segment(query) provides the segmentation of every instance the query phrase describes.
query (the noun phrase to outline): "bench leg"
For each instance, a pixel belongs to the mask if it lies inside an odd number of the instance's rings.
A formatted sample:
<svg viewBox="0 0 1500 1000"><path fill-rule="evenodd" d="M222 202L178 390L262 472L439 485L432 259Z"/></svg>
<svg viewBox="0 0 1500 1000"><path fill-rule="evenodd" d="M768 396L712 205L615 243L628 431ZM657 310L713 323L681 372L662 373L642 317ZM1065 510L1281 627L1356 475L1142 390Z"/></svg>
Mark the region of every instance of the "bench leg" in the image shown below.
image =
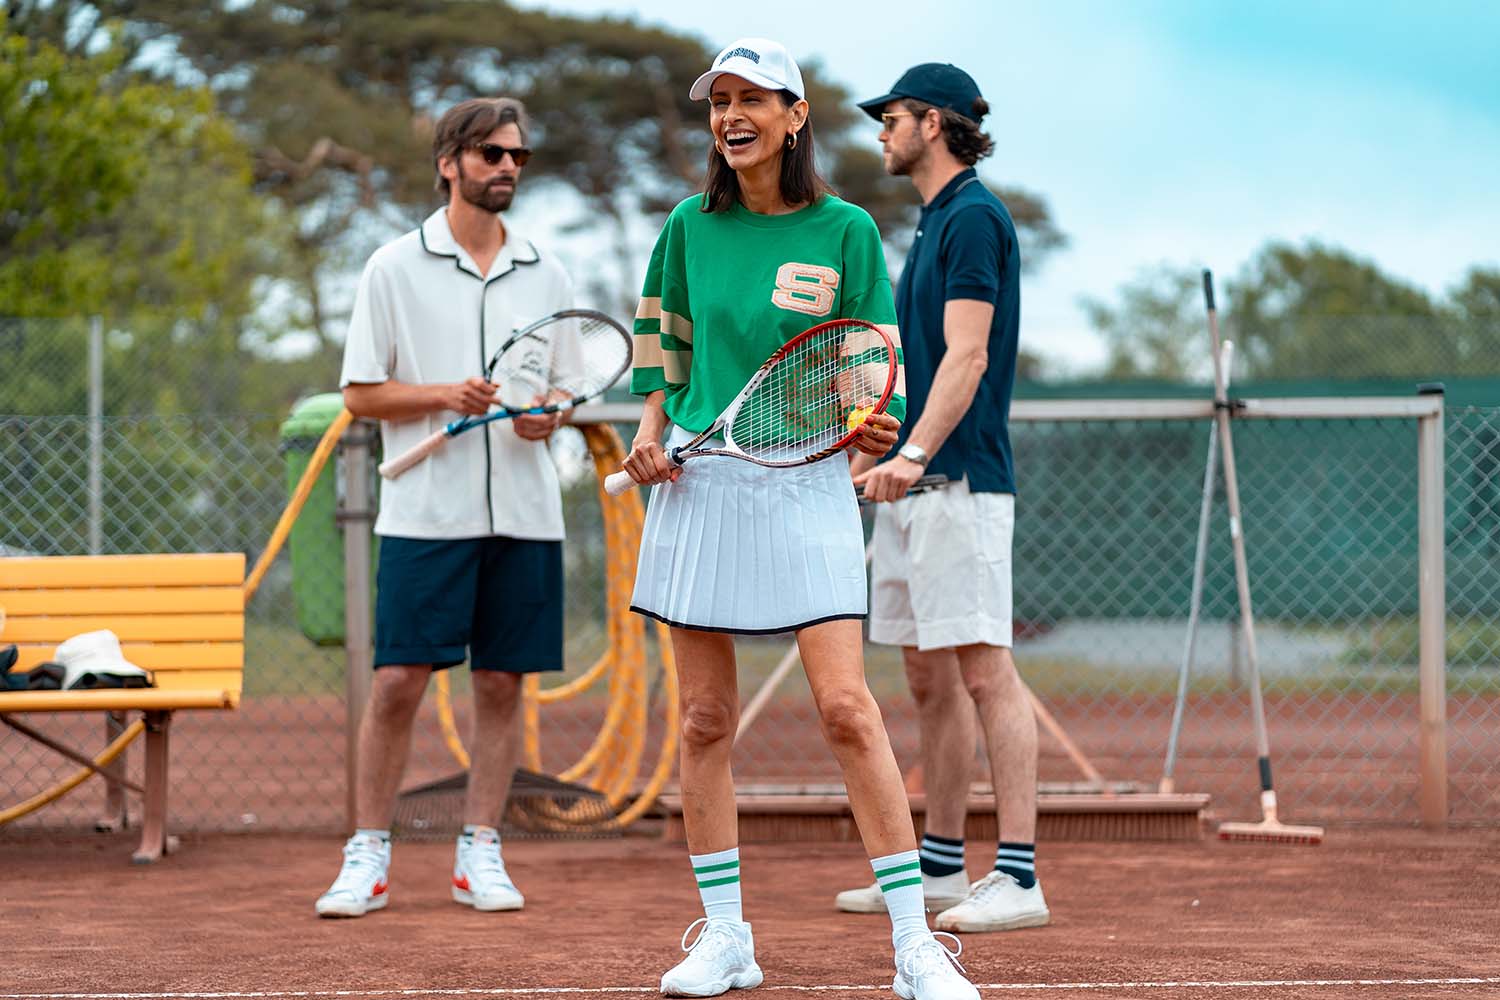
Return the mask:
<svg viewBox="0 0 1500 1000"><path fill-rule="evenodd" d="M95 830L101 832L117 832L128 828L129 818L124 786L116 781L106 780L106 799L103 813L95 822ZM124 730L126 722L125 712L107 712L105 719L105 735L106 745L113 742ZM103 769L105 775L120 778L125 778L126 754L122 756Z"/></svg>
<svg viewBox="0 0 1500 1000"><path fill-rule="evenodd" d="M167 792L168 786L168 748L171 713L167 711L149 711L145 713L146 733L145 769L144 780L145 790L142 824L143 832L140 846L132 859L135 864L153 863L170 850L169 838L166 834Z"/></svg>

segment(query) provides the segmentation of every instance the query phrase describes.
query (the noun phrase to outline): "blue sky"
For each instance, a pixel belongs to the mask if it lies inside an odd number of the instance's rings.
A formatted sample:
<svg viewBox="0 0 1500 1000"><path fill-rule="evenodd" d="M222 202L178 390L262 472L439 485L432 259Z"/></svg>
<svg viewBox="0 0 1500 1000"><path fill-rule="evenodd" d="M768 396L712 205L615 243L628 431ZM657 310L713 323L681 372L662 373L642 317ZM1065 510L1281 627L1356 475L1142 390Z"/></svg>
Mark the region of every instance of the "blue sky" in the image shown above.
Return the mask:
<svg viewBox="0 0 1500 1000"><path fill-rule="evenodd" d="M988 180L1025 187L1045 196L1071 243L1024 285L1022 337L1027 346L1082 372L1103 353L1076 303L1082 295L1106 298L1140 270L1164 263L1213 267L1221 277L1232 276L1268 239L1323 240L1372 259L1388 271L1441 293L1475 264L1500 265L1500 2L1410 2L1155 0L1149 2L928 0L912 4L768 0L717 4L700 0L655 0L643 6L612 0L520 0L520 5L582 15L611 13L699 35L715 48L743 34L783 39L799 60L815 59L860 97L883 93L906 66L923 61L952 61L972 73L995 111L986 122L998 149L980 168Z"/></svg>

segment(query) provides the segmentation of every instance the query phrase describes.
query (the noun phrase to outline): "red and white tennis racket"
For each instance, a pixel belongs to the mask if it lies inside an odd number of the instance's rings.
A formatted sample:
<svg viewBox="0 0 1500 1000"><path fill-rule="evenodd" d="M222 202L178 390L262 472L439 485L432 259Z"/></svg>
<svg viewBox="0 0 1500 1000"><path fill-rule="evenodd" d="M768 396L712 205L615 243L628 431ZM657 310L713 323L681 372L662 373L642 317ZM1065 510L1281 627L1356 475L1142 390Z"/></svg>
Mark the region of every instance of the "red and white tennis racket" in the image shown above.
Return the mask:
<svg viewBox="0 0 1500 1000"><path fill-rule="evenodd" d="M900 371L897 349L889 336L871 323L843 318L816 326L791 339L766 360L710 427L685 444L669 451L668 460L677 467L692 458L708 455L726 455L770 467L791 467L809 464L834 455L852 444L869 415L886 411ZM604 486L609 495L619 495L638 485L627 471L620 471L605 478Z"/></svg>

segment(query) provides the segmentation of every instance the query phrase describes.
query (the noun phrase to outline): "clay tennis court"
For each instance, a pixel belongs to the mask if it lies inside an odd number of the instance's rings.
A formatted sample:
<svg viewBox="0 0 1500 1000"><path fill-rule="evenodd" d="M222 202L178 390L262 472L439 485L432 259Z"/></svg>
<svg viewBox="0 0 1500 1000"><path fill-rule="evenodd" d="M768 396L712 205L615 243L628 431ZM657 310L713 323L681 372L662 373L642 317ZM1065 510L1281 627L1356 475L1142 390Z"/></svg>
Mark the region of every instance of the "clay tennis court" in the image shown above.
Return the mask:
<svg viewBox="0 0 1500 1000"><path fill-rule="evenodd" d="M175 724L170 807L173 830L194 832L229 830L340 832L344 822L342 705L335 699L290 699L261 697L230 713L183 713ZM1284 819L1332 825L1417 822L1416 696L1394 694L1369 697L1359 704L1308 699L1283 712L1280 699L1268 699ZM1210 809L1216 819L1250 819L1258 815L1250 718L1242 699L1223 695L1212 708L1196 702L1184 730L1177 788L1212 795ZM1097 698L1051 701L1055 716L1107 779L1155 783L1163 761L1154 740L1143 737L1134 748L1120 745L1118 717L1129 717L1147 737L1167 732L1172 705L1169 697ZM746 784L838 782L838 769L802 696L791 683L786 695L773 700L736 753L735 778ZM1491 761L1500 758L1500 698L1471 696L1465 712L1450 719L1452 745L1467 751L1450 755L1451 821L1459 825L1485 822L1500 795ZM40 827L57 832L87 829L103 808L103 784L93 780L54 804L0 831L0 857L7 855L10 840ZM549 708L544 721L544 762L550 769L565 766L578 754L560 740L597 732L604 714L603 704L575 702ZM69 761L7 733L0 738L13 755L14 799L44 790L76 768ZM445 777L459 768L442 743L430 700L417 723L416 744L405 787ZM881 700L899 762L907 769L918 762L916 720L904 692ZM42 717L34 724L56 738L84 748L99 746L101 725L87 714ZM1059 746L1042 733L1040 775L1044 782L1075 782L1081 776ZM652 720L645 744L653 761L663 739L659 711ZM467 698L456 704L461 727L468 732ZM987 778L977 765L974 780Z"/></svg>
<svg viewBox="0 0 1500 1000"><path fill-rule="evenodd" d="M336 871L341 840L334 837L188 837L181 852L150 868L132 867L130 835L11 839L5 844L0 909L5 918L5 958L0 964L0 998L73 995L238 997L652 995L660 972L675 962L680 934L700 910L682 848L643 835L609 842L514 841L505 852L528 904L519 914L480 914L448 899L449 843L399 842L393 860L391 906L359 920L316 919L311 903ZM1492 891L1500 872L1500 833L1333 830L1321 848L1194 844L1047 843L1039 854L1054 921L1044 929L964 937L966 966L985 997L1476 997L1500 995L1500 914ZM891 995L888 925L884 918L834 912L834 892L869 880L868 864L857 844L745 846L746 916L754 922L765 984L749 996L879 997ZM990 845L971 844L969 871L985 870Z"/></svg>

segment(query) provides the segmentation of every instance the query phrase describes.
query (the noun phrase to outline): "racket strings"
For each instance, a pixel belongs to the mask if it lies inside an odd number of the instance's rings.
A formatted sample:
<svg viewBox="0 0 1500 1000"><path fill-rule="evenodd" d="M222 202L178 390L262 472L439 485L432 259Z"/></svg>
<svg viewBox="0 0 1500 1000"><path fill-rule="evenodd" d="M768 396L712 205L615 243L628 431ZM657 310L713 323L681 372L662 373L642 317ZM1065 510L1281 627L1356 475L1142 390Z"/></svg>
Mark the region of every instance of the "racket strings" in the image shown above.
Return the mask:
<svg viewBox="0 0 1500 1000"><path fill-rule="evenodd" d="M891 369L889 340L863 324L834 324L792 344L785 354L767 370L729 423L728 435L745 454L766 462L794 462L833 447L850 433L857 411L867 411L885 397Z"/></svg>
<svg viewBox="0 0 1500 1000"><path fill-rule="evenodd" d="M630 368L631 344L618 327L602 319L570 316L539 326L520 337L491 361L489 380L497 386L496 398L502 407L517 409L533 406L539 397L546 403L596 396L610 387Z"/></svg>

